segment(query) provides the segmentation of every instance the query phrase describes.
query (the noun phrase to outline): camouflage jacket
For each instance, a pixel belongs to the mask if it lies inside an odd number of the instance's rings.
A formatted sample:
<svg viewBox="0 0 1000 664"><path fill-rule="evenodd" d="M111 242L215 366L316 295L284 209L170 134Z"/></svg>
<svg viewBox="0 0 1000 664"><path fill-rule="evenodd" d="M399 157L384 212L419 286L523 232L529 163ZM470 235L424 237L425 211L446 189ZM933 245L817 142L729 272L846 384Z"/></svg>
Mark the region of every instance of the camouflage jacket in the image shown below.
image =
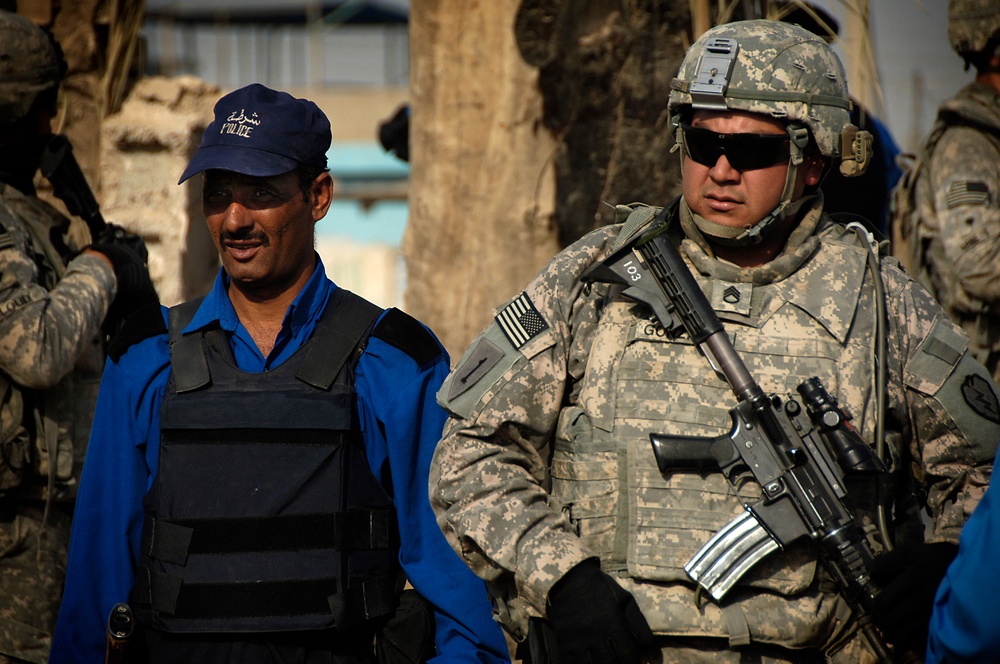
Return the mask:
<svg viewBox="0 0 1000 664"><path fill-rule="evenodd" d="M1000 92L984 85L974 83L965 87L953 98L943 104L923 152L895 190L894 249L911 273L932 292L948 313L969 335L973 354L1000 380Z"/></svg>
<svg viewBox="0 0 1000 664"><path fill-rule="evenodd" d="M75 442L77 467L82 461L82 452L87 438L104 357L98 341L100 326L116 290L114 271L103 261L91 256L79 256L66 263L50 239L51 229L62 227L67 221L53 207L0 183L0 388L4 394L0 414L0 493L19 485L27 472L41 473L43 483L49 471L47 438L57 444L54 480L72 482Z"/></svg>
<svg viewBox="0 0 1000 664"><path fill-rule="evenodd" d="M430 497L449 542L477 574L495 585L518 624L528 615L544 615L548 590L577 562L595 556L634 596L657 633L761 640L793 647L826 647L845 617L835 593L820 588L812 551L791 551L761 565L729 612L715 605L696 609L693 587L680 570L693 551L742 507L719 474L673 473L667 481L655 470L647 434L717 435L728 430L732 393L686 339L668 340L641 309L615 298L605 285L585 286L579 276L609 254L621 226L596 230L559 254L518 296L498 310L493 324L477 338L439 392L439 401L452 413L432 464ZM822 198L818 196L780 256L760 268L741 269L713 258L693 224L680 222L687 237L680 246L750 369L766 392L788 393L801 381L816 373L855 417L855 424L870 443L874 437L872 360L875 290L865 267L867 252L850 233L822 213ZM897 487L918 486L933 519L929 539L953 541L985 489L1000 432L998 388L966 350L966 339L928 294L889 258L880 263L888 311L888 435ZM963 382L979 385L985 405L961 395Z"/></svg>

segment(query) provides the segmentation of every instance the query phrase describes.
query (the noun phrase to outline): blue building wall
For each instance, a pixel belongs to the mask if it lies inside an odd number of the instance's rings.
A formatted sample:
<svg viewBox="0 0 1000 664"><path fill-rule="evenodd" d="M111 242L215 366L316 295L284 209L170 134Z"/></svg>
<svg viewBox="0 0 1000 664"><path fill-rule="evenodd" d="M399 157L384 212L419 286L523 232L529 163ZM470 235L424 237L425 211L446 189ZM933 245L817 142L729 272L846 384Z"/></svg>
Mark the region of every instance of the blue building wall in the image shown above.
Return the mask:
<svg viewBox="0 0 1000 664"><path fill-rule="evenodd" d="M317 226L317 235L327 237L343 236L364 244L381 244L400 249L408 214L408 205L404 195L410 165L386 153L377 143L339 142L333 144L327 156L330 172L335 181L334 200L327 215ZM377 200L371 204L369 198L358 193L375 192ZM380 191L387 195L383 197L376 195Z"/></svg>

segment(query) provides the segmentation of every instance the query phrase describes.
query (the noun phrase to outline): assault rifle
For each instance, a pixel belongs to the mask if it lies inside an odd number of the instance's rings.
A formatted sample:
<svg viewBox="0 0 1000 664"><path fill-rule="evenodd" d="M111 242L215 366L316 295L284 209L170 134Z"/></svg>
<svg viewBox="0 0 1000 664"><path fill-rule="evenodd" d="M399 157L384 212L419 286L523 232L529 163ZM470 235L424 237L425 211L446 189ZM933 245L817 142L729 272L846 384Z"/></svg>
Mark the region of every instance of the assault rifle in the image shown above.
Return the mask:
<svg viewBox="0 0 1000 664"><path fill-rule="evenodd" d="M65 205L70 214L79 217L85 221L90 232L90 241L111 244L116 243L128 247L138 254L145 263L149 258L149 252L142 238L115 224L108 224L101 213L101 209L73 153L73 146L63 134L53 134L42 153L41 167L42 173L52 186L52 191ZM53 237L57 247L62 244L61 239ZM53 229L53 233L60 232L64 229Z"/></svg>
<svg viewBox="0 0 1000 664"><path fill-rule="evenodd" d="M53 187L53 192L65 205L68 211L86 222L93 242L116 243L129 247L139 255L145 263L148 259L148 251L144 241L137 235L130 233L120 226L106 222L101 212L100 207L74 155L72 145L66 136L54 133L49 139L43 151L40 164L40 170Z"/></svg>
<svg viewBox="0 0 1000 664"><path fill-rule="evenodd" d="M89 230L92 244L120 245L134 252L144 264L148 264L148 251L144 241L139 235L130 233L117 224L110 224L105 221L97 201L73 153L72 145L65 135L55 134L50 137L41 155L40 169L53 188L53 193L62 200L69 212L85 221ZM146 267L128 266L121 271L116 267L119 293L128 293L130 297L122 299L126 304L119 304L119 297L112 303L102 327L105 343L120 331L125 319L143 300L137 298L145 297L147 302L157 298ZM50 239L66 261L74 255L66 245L63 236L69 226L55 226L50 229Z"/></svg>
<svg viewBox="0 0 1000 664"><path fill-rule="evenodd" d="M48 141L43 152L40 165L42 173L51 184L55 195L63 202L70 213L81 218L87 223L92 239L96 241L108 226L101 213L99 205L74 155L70 141L63 135L55 134Z"/></svg>
<svg viewBox="0 0 1000 664"><path fill-rule="evenodd" d="M40 164L41 172L51 184L55 195L62 200L68 211L86 222L93 242L116 243L129 247L139 255L145 263L148 259L148 249L140 236L130 233L119 225L106 223L98 203L73 153L72 145L66 136L54 133L49 139L43 151Z"/></svg>
<svg viewBox="0 0 1000 664"><path fill-rule="evenodd" d="M814 377L798 386L800 398L765 394L734 349L724 327L672 242L662 232L630 242L583 276L585 280L625 285L624 296L649 306L669 336L686 332L732 389L739 403L730 410L731 432L715 438L650 434L659 471L719 469L735 488L751 477L761 486L763 497L714 535L683 568L697 585L718 602L751 567L773 552L805 538L815 541L825 566L839 585L839 590L854 609L859 627L881 662L893 662L893 657L876 629L872 617L874 599L878 591L867 570L875 556L845 503L845 475L883 473L886 467L849 423L850 417Z"/></svg>

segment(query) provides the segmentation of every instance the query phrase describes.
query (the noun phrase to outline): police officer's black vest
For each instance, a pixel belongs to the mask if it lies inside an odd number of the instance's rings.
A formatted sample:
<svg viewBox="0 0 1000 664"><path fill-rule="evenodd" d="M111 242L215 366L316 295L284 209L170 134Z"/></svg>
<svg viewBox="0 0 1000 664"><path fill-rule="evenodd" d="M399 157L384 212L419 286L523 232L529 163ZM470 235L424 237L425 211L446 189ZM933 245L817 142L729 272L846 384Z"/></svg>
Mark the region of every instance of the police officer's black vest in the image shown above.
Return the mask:
<svg viewBox="0 0 1000 664"><path fill-rule="evenodd" d="M398 566L398 528L391 502L369 468L357 423L353 369L380 308L340 288L333 295L311 339L281 366L264 373L245 373L236 368L226 336L219 329L180 335L199 303L187 303L170 309L171 374L161 409L161 439L158 473L145 499L141 557L132 602L141 623L169 632L248 632L351 628L394 611L401 578Z"/></svg>

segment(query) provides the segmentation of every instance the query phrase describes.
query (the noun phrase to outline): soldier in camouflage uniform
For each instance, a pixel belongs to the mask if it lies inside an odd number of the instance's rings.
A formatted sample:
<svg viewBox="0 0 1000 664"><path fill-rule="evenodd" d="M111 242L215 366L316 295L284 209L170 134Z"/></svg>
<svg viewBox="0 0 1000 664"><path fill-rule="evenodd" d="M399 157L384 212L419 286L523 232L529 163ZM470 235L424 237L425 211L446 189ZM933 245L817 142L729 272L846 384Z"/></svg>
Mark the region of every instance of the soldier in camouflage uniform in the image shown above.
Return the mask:
<svg viewBox="0 0 1000 664"><path fill-rule="evenodd" d="M969 334L972 353L1000 380L1000 183L1000 4L994 0L950 0L948 36L954 50L976 69L976 79L943 104L923 150L894 191L893 251L912 275L931 291L953 319Z"/></svg>
<svg viewBox="0 0 1000 664"><path fill-rule="evenodd" d="M433 461L429 496L451 546L492 586L499 617L536 663L554 645L562 661L639 662L641 654L668 662L863 662L875 659L848 604L819 564L813 544L794 544L760 562L719 602L700 596L682 567L709 538L762 494L752 481L736 491L718 471L660 473L650 447L649 433L714 437L730 431L734 394L686 335L670 335L650 317L650 310L619 295L620 287L581 281L581 276L627 242L665 225L754 377L767 393L787 394L815 375L853 416L853 423L891 469L879 487L860 484L848 496L855 517L879 557L876 623L899 652L922 652L933 592L954 552L960 530L986 488L1000 431L999 389L968 349L968 340L924 289L906 275L860 228L847 228L826 215L819 183L827 167L857 174L867 158L867 137L850 125L844 68L826 42L796 26L768 21L745 21L714 27L690 47L668 99L683 167L683 195L662 210L641 205L620 206L622 224L597 229L557 255L476 339L438 393L451 415ZM926 508L929 527L924 534L918 508Z"/></svg>
<svg viewBox="0 0 1000 664"><path fill-rule="evenodd" d="M34 23L13 13L0 11L0 662L46 662L63 584L75 479L79 474L104 359L99 335L111 303L119 304L127 294L118 294L117 267L146 270L137 255L122 246L92 245L79 252L66 235L70 221L37 197L33 181L56 109L57 91L65 66L55 41Z"/></svg>

